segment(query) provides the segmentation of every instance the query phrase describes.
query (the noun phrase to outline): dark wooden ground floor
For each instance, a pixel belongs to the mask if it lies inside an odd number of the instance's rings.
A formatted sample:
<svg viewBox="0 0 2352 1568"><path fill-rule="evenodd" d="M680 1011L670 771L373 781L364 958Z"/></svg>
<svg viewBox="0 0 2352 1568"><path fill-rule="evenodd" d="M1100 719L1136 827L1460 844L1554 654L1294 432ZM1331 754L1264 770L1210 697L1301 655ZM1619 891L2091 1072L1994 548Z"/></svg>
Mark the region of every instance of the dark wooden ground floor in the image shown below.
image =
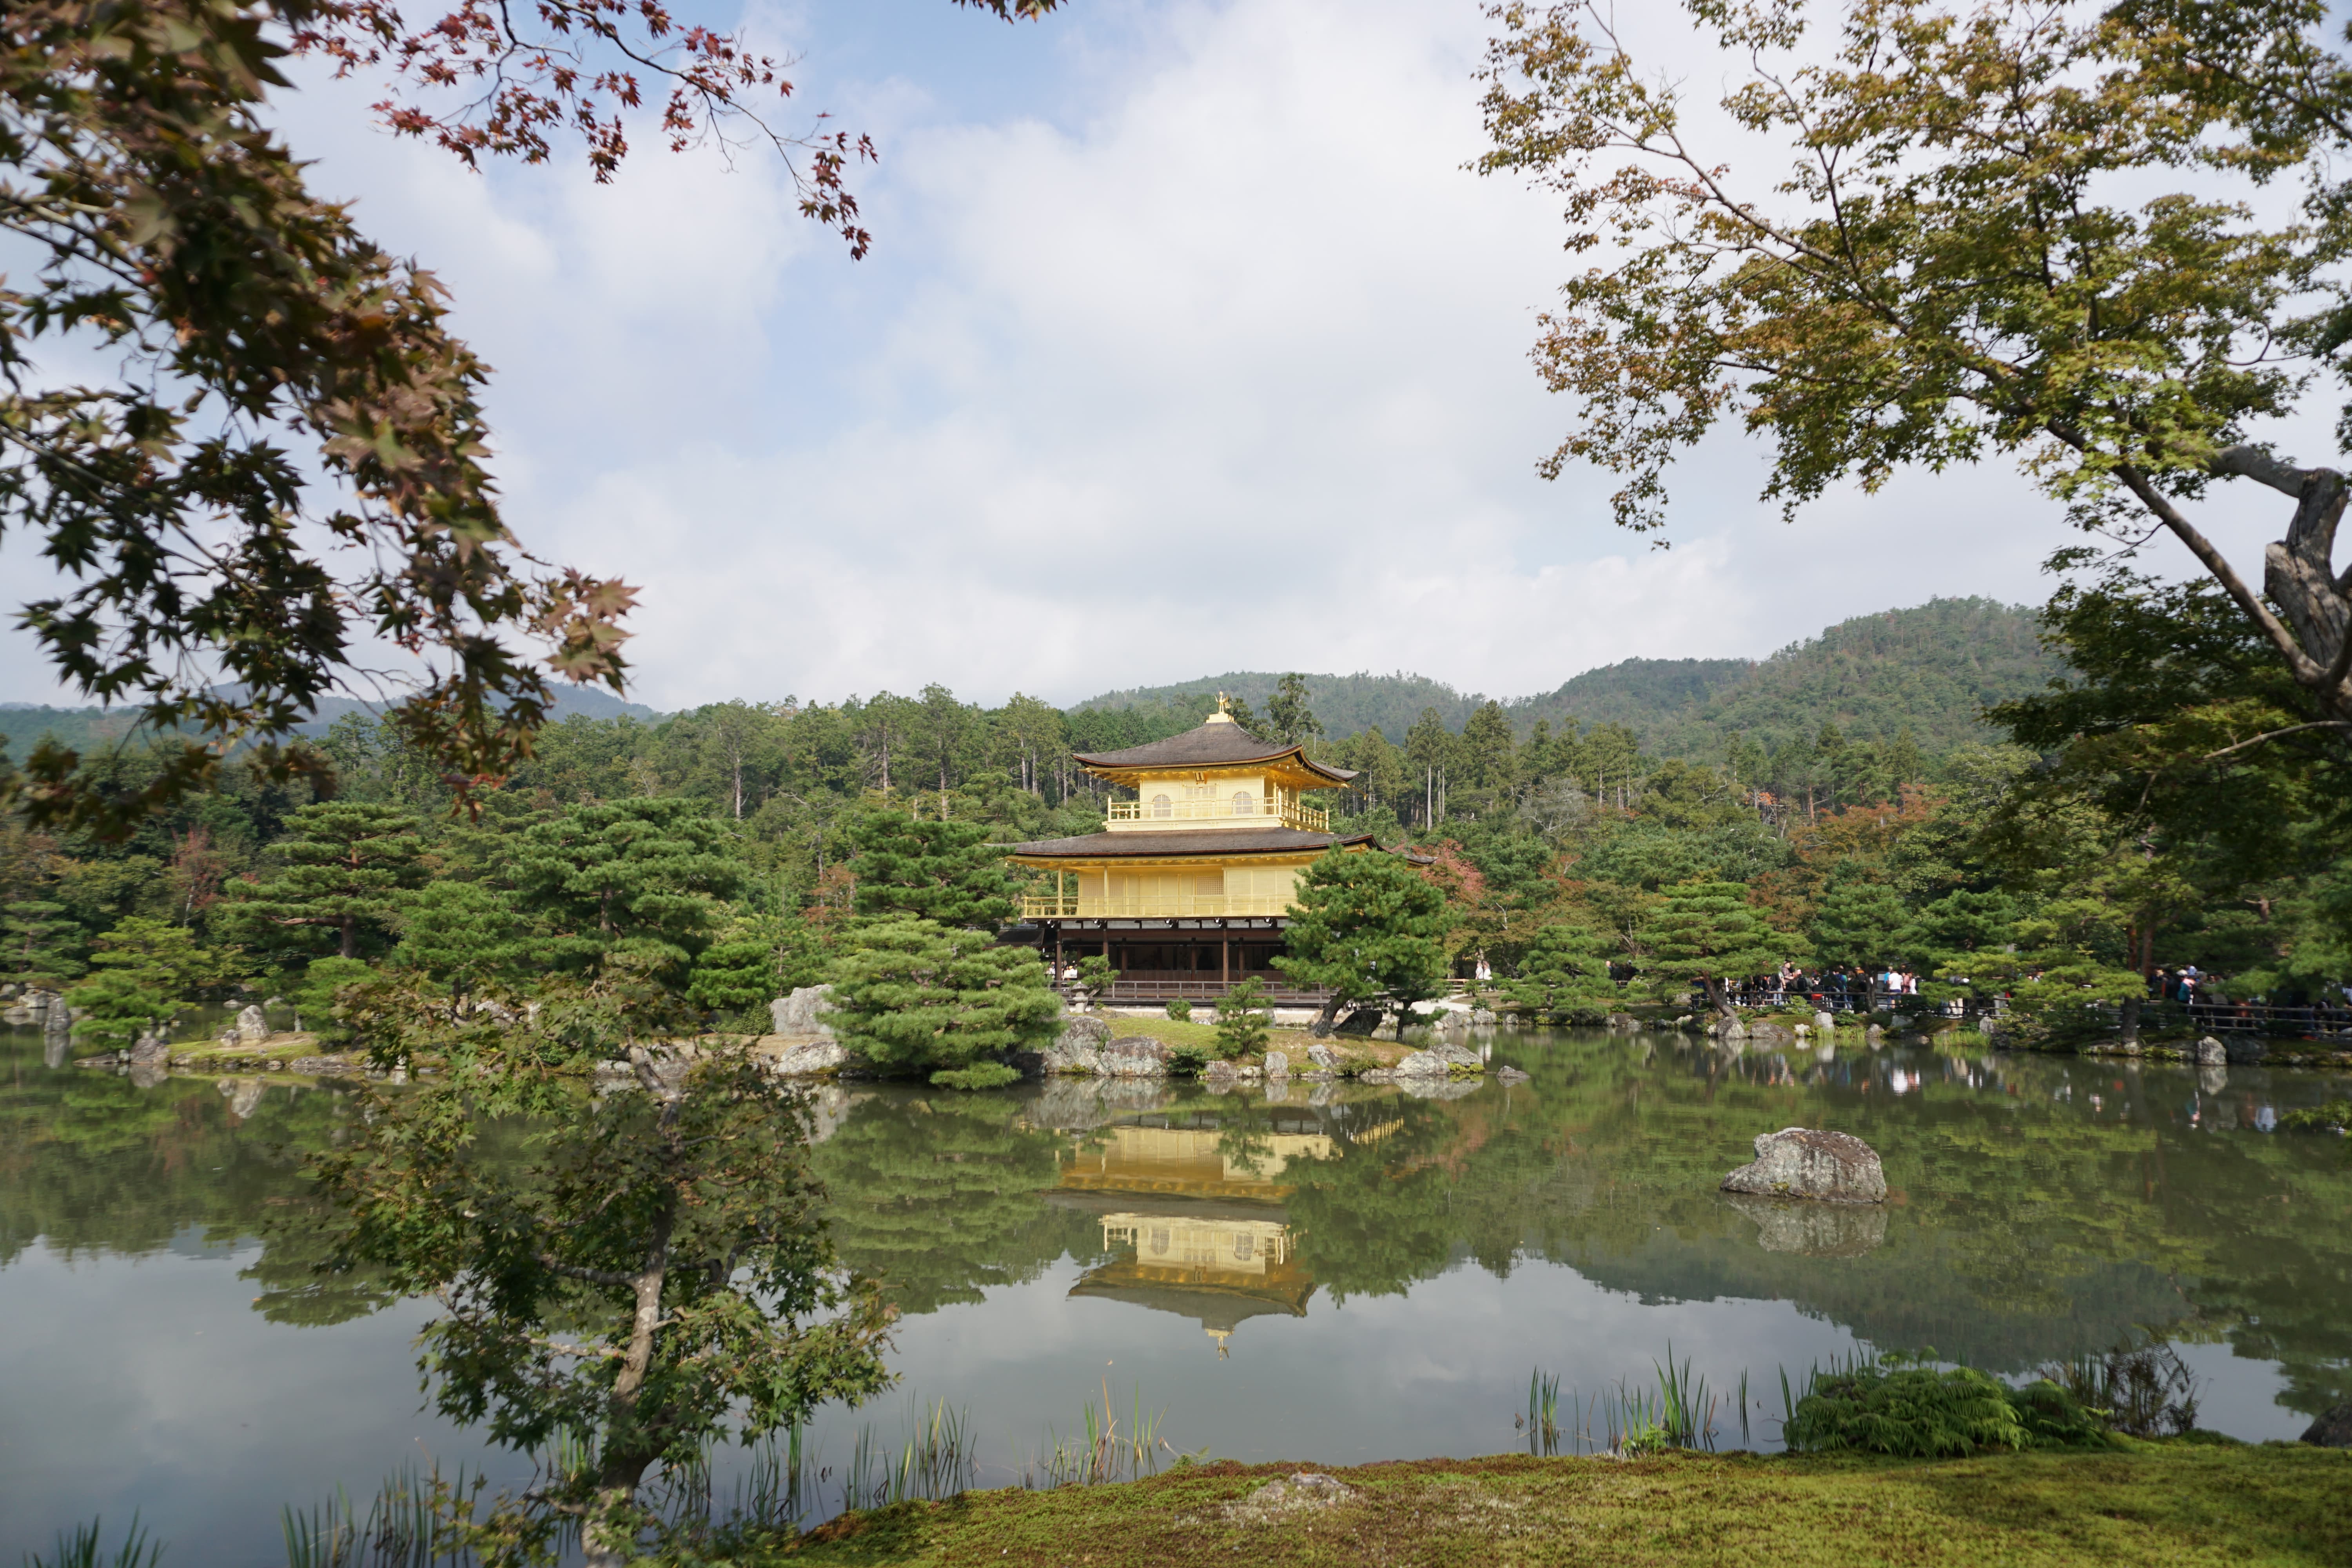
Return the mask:
<svg viewBox="0 0 2352 1568"><path fill-rule="evenodd" d="M1234 918L1179 920L1050 920L1038 921L1033 940L1050 960L1058 984L1073 982L1079 960L1107 955L1117 977L1108 1000L1150 1002L1177 998L1213 999L1250 978L1262 982L1273 1001L1289 1005L1320 1005L1324 993L1297 986L1272 963L1284 950L1285 921L1276 918Z"/></svg>

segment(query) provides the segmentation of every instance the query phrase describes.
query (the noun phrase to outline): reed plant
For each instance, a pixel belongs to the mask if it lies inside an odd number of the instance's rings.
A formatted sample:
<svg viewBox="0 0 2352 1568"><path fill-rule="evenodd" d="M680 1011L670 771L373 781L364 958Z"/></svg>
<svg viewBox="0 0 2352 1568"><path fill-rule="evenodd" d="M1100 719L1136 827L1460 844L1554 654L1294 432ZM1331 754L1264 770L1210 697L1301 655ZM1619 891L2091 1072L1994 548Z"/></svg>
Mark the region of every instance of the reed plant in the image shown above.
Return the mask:
<svg viewBox="0 0 2352 1568"><path fill-rule="evenodd" d="M151 1541L135 1510L122 1543L110 1556L102 1549L102 1516L94 1519L86 1526L76 1526L70 1532L59 1531L53 1554L26 1553L26 1568L154 1568L163 1552L163 1543Z"/></svg>
<svg viewBox="0 0 2352 1568"><path fill-rule="evenodd" d="M387 1478L363 1516L358 1514L348 1493L339 1486L333 1496L303 1511L288 1505L280 1510L288 1568L473 1568L476 1560L468 1543L472 1496L479 1490L480 1478L469 1481L462 1467L454 1483L444 1481L436 1468L421 1473L412 1463Z"/></svg>

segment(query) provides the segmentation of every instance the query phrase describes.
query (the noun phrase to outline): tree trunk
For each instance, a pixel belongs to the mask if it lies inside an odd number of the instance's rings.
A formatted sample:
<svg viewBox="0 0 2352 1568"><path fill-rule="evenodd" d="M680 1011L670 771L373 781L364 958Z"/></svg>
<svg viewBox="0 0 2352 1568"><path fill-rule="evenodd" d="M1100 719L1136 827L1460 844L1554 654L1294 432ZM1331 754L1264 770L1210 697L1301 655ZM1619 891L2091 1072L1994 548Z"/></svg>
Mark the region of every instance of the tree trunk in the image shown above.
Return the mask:
<svg viewBox="0 0 2352 1568"><path fill-rule="evenodd" d="M1727 1026L1737 1019L1737 1013L1729 1002L1727 984L1722 977L1703 977L1706 999L1719 1026Z"/></svg>
<svg viewBox="0 0 2352 1568"><path fill-rule="evenodd" d="M340 955L346 959L356 958L356 917L347 913L339 918L340 932Z"/></svg>
<svg viewBox="0 0 2352 1568"><path fill-rule="evenodd" d="M2120 1030L2123 1042L2126 1047L2136 1047L2138 1043L2141 1001L2139 997L2134 996L2125 1000L2120 1006Z"/></svg>

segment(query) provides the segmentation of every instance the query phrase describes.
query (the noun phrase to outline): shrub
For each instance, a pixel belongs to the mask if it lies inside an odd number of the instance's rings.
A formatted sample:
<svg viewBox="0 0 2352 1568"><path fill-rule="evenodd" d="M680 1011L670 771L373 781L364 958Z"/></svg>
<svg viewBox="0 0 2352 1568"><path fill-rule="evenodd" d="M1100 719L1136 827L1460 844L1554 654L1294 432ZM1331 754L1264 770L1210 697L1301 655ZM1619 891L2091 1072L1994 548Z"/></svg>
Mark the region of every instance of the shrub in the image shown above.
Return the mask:
<svg viewBox="0 0 2352 1568"><path fill-rule="evenodd" d="M1193 1006L1188 999L1173 998L1165 1003L1165 1014L1171 1021L1183 1022L1190 1020Z"/></svg>
<svg viewBox="0 0 2352 1568"><path fill-rule="evenodd" d="M1907 1458L1962 1457L1987 1449L2019 1449L2029 1446L2030 1435L2005 1385L1986 1373L1966 1367L1937 1371L1920 1363L1927 1353L1918 1357L1891 1356L1878 1362L1856 1362L1842 1369L1814 1372L1806 1396L1796 1404L1784 1426L1784 1439L1791 1451L1862 1450Z"/></svg>
<svg viewBox="0 0 2352 1568"><path fill-rule="evenodd" d="M1229 1059L1263 1051L1269 1037L1270 1015L1265 1005L1265 986L1257 977L1253 976L1230 989L1217 1003L1215 1032L1219 1057Z"/></svg>

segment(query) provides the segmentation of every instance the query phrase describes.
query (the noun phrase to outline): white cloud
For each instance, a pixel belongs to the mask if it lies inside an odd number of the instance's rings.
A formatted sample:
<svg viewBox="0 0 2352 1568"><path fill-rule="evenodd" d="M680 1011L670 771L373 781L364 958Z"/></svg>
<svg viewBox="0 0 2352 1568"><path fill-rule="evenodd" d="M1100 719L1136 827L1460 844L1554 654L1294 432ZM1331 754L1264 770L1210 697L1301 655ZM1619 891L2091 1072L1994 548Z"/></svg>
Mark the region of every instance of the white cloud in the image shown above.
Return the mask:
<svg viewBox="0 0 2352 1568"><path fill-rule="evenodd" d="M2054 510L2004 468L1900 479L1878 498L1834 495L1788 528L1758 500L1761 456L1733 432L1714 437L1674 473L1676 548L1661 552L1608 525L1606 476L1534 477L1570 409L1543 393L1525 361L1534 318L1568 267L1551 198L1463 171L1481 143L1473 69L1486 27L1472 0L1194 0L1143 12L1069 13L1017 38L1039 52L1034 112L960 114L949 81L900 73L803 92L880 133L887 161L860 175L879 250L862 265L795 214L787 180L765 157L670 156L647 136L614 186L594 187L577 164L469 175L434 150L361 132L366 92L316 83L286 108L297 145L325 150L320 184L360 195L362 222L451 281L463 329L500 373L490 397L511 520L541 554L639 582L638 696L665 708L730 697L827 696L938 682L992 701L1019 688L1054 699L1241 668L1413 669L1496 695L1532 692L1617 658L1760 654L1845 616L1951 593L2040 599L2036 563L2065 536ZM2270 508L2248 496L2223 534L2240 547L2277 531ZM931 38L905 57L946 72L956 56ZM824 68L824 33L809 32L810 70Z"/></svg>

